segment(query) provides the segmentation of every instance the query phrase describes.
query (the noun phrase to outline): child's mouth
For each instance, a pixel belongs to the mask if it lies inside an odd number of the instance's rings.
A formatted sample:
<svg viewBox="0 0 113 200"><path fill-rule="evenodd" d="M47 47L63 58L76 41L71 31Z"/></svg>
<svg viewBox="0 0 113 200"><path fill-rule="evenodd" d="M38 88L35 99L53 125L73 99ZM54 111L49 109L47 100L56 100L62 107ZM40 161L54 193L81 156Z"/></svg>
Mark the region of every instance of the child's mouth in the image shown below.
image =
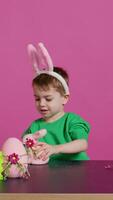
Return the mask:
<svg viewBox="0 0 113 200"><path fill-rule="evenodd" d="M48 110L44 109L43 109L39 111L43 114L44 114L48 112Z"/></svg>

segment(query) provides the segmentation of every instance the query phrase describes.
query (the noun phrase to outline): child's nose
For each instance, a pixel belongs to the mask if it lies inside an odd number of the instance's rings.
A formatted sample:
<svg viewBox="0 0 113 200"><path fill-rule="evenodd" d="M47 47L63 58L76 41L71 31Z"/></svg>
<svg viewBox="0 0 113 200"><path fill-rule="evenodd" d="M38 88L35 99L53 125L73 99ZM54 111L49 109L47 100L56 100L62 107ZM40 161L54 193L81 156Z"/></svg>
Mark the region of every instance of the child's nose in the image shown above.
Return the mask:
<svg viewBox="0 0 113 200"><path fill-rule="evenodd" d="M44 106L45 104L45 100L43 99L41 100L40 101L40 106Z"/></svg>

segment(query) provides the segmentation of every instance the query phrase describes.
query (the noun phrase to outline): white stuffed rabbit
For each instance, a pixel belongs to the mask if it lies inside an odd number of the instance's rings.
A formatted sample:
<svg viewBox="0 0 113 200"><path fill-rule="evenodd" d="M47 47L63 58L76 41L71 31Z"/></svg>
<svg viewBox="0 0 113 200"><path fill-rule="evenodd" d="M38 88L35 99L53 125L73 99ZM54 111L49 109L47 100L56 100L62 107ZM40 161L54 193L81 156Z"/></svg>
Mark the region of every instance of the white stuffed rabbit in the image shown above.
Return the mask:
<svg viewBox="0 0 113 200"><path fill-rule="evenodd" d="M44 164L48 163L49 159L48 159L44 161L42 159L38 159L36 156L36 155L38 152L38 150L34 150L36 145L37 143L38 145L38 139L43 137L45 136L47 132L46 129L42 129L32 134L28 134L23 137L23 144L25 145L28 155L28 163L31 164Z"/></svg>

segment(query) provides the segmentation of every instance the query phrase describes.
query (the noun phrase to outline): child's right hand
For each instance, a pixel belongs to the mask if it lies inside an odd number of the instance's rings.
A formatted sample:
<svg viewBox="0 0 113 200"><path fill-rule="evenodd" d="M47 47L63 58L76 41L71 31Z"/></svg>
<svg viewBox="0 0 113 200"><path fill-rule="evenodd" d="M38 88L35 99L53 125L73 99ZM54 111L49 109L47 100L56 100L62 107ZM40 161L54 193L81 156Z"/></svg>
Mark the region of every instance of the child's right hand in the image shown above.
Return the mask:
<svg viewBox="0 0 113 200"><path fill-rule="evenodd" d="M29 158L28 163L31 164L44 164L48 162L49 161L49 157L46 161L46 159L43 160L37 156L39 153L40 147L44 146L45 143L40 143L40 145L37 144L39 144L38 139L44 137L46 134L46 129L42 129L38 131L33 134L29 134L24 136L23 140L23 144L25 144L25 145L28 150L28 154ZM46 157L46 153L45 150L43 154L45 154Z"/></svg>
<svg viewBox="0 0 113 200"><path fill-rule="evenodd" d="M49 159L50 156L57 153L57 145L50 145L46 143L42 142L38 142L36 145L36 147L35 147L37 152L36 159L40 159L44 161L47 159Z"/></svg>

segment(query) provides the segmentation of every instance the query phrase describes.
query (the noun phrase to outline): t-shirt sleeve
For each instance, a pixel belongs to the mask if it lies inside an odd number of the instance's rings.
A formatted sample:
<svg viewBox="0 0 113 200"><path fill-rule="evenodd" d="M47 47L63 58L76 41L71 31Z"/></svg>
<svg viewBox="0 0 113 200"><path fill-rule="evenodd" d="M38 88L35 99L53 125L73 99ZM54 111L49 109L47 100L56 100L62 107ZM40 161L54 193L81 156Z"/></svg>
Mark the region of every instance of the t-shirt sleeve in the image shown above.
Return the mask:
<svg viewBox="0 0 113 200"><path fill-rule="evenodd" d="M79 139L86 139L87 141L90 130L90 126L89 123L82 119L82 118L78 116L76 117L72 117L74 118L70 121L70 125L69 132L72 139L72 140Z"/></svg>

